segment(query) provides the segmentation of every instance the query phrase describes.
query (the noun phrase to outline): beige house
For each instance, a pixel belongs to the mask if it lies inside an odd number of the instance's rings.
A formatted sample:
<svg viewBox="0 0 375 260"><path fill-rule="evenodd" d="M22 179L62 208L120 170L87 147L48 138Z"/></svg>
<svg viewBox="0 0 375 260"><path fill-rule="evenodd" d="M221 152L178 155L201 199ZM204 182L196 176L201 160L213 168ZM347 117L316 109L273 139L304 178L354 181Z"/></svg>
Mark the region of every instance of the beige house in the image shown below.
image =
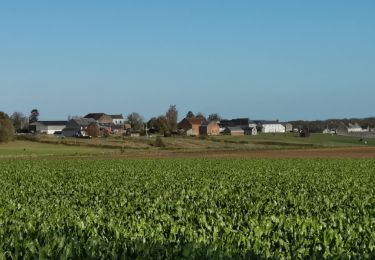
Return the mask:
<svg viewBox="0 0 375 260"><path fill-rule="evenodd" d="M200 128L203 123L204 125L204 119L196 118L184 118L183 120L179 122L177 126L178 128L178 130L182 131L188 136L199 136L200 132Z"/></svg>
<svg viewBox="0 0 375 260"><path fill-rule="evenodd" d="M204 135L215 136L220 134L220 128L219 124L215 121L211 121L210 123L201 125L199 129L200 135Z"/></svg>

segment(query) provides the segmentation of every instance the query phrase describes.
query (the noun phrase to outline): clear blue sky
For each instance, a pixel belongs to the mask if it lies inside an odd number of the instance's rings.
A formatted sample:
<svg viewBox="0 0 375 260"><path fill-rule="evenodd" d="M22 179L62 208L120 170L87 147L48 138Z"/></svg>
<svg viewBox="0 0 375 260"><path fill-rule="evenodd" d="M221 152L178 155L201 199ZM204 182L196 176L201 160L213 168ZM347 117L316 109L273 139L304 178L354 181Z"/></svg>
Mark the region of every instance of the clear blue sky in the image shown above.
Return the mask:
<svg viewBox="0 0 375 260"><path fill-rule="evenodd" d="M89 112L121 113L126 114L136 110L147 119L164 113L170 104L176 104L180 119L190 110L207 114L217 112L226 118L237 117L249 117L253 119L321 119L337 117L360 117L375 116L375 1L345 1L341 0L301 1L219 1L215 0L163 1L93 1L44 1L35 0L31 1L0 1L0 109L10 114L17 110L27 115L32 108L39 108L41 120L64 119L69 115L84 115Z"/></svg>

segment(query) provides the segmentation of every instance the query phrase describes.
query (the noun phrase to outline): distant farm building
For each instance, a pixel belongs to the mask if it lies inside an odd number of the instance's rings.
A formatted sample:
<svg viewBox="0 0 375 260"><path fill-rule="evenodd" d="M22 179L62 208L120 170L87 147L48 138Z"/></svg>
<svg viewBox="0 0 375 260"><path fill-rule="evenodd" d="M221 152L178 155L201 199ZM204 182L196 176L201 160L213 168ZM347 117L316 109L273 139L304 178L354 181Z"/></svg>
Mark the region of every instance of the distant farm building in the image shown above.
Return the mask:
<svg viewBox="0 0 375 260"><path fill-rule="evenodd" d="M354 123L354 124L349 123L348 130L349 133L367 132L369 132L369 128L367 128L363 129L358 123Z"/></svg>
<svg viewBox="0 0 375 260"><path fill-rule="evenodd" d="M283 124L285 127L285 132L293 132L293 125L290 123L283 123Z"/></svg>
<svg viewBox="0 0 375 260"><path fill-rule="evenodd" d="M235 136L242 136L246 133L245 132L241 127L226 127L223 132L223 134Z"/></svg>
<svg viewBox="0 0 375 260"><path fill-rule="evenodd" d="M187 135L188 136L199 136L200 132L200 126L205 123L205 120L200 118L184 118L183 120L179 122L177 126L179 131L180 131Z"/></svg>
<svg viewBox="0 0 375 260"><path fill-rule="evenodd" d="M257 135L257 128L255 127L251 127L245 126L247 127L241 127L242 130L244 130L244 135Z"/></svg>
<svg viewBox="0 0 375 260"><path fill-rule="evenodd" d="M66 127L62 130L62 134L67 137L86 136L90 136L89 132L91 128L92 131L94 125L97 125L97 122L92 118L73 118L67 122Z"/></svg>
<svg viewBox="0 0 375 260"><path fill-rule="evenodd" d="M30 130L36 133L47 134L53 135L55 132L60 132L66 127L67 123L67 121L40 121L32 123L31 123L29 127Z"/></svg>
<svg viewBox="0 0 375 260"><path fill-rule="evenodd" d="M258 129L263 133L285 133L286 131L286 127L281 123L277 121L255 121L257 124Z"/></svg>
<svg viewBox="0 0 375 260"><path fill-rule="evenodd" d="M220 134L220 128L219 124L215 121L213 121L207 124L203 123L199 128L200 135L203 135L216 136Z"/></svg>
<svg viewBox="0 0 375 260"><path fill-rule="evenodd" d="M117 125L124 125L126 121L123 116L122 114L117 114L119 115L109 115L112 119L112 124Z"/></svg>

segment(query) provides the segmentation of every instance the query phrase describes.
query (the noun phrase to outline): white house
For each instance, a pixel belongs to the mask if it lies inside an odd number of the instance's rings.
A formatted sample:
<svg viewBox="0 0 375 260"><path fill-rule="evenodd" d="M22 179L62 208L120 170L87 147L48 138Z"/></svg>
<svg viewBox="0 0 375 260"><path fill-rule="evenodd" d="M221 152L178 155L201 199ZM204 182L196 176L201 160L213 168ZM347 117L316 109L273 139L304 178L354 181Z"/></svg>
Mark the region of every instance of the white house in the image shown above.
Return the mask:
<svg viewBox="0 0 375 260"><path fill-rule="evenodd" d="M30 124L30 129L31 129L36 132L34 133L51 134L51 135L54 134L56 132L60 132L66 127L67 121L39 121Z"/></svg>
<svg viewBox="0 0 375 260"><path fill-rule="evenodd" d="M118 114L120 115L110 115L110 116L112 119L112 123L115 125L124 125L126 120L124 118L122 114Z"/></svg>

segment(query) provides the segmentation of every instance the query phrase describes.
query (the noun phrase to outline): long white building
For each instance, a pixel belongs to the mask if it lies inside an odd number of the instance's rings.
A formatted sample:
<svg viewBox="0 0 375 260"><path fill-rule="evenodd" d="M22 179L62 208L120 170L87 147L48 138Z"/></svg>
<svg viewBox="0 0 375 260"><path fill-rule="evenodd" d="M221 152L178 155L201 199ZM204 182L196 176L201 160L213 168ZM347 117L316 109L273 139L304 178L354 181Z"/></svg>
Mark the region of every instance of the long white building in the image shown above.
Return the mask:
<svg viewBox="0 0 375 260"><path fill-rule="evenodd" d="M30 129L32 129L35 133L50 134L52 135L53 133L61 131L66 127L67 121L37 121L39 122L31 123L30 125Z"/></svg>
<svg viewBox="0 0 375 260"><path fill-rule="evenodd" d="M261 129L261 132L264 133L284 133L286 132L286 128L285 127L282 123L275 121L254 121L257 123L258 127L258 129Z"/></svg>

